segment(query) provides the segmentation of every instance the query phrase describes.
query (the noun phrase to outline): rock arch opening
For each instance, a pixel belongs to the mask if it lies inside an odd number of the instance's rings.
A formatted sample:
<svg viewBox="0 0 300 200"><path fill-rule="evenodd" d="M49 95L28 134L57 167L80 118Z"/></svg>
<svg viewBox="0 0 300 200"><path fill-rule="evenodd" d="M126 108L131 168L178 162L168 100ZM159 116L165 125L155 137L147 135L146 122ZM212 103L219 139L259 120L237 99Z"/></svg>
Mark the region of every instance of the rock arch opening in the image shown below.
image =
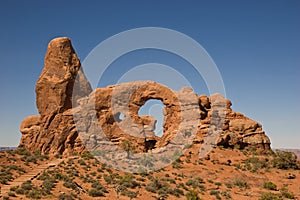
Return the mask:
<svg viewBox="0 0 300 200"><path fill-rule="evenodd" d="M141 106L138 112L139 116L151 116L156 120L155 125L153 132L154 132L156 136L161 137L162 137L164 133L163 130L164 119L163 110L165 106L160 100L155 99L151 99L147 101L146 102L142 107Z"/></svg>

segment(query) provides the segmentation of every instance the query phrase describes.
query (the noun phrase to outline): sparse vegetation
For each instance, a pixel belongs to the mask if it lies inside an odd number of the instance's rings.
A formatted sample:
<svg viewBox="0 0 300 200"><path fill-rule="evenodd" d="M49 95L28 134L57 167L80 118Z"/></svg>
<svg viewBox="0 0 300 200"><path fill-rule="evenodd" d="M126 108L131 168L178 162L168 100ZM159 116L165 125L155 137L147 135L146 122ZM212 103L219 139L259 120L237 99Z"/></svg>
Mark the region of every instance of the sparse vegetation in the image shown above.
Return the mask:
<svg viewBox="0 0 300 200"><path fill-rule="evenodd" d="M74 197L72 195L66 194L61 194L58 196L58 200L74 200Z"/></svg>
<svg viewBox="0 0 300 200"><path fill-rule="evenodd" d="M214 195L216 198L216 199L220 200L221 198L219 191L215 190L211 190L210 193L210 195Z"/></svg>
<svg viewBox="0 0 300 200"><path fill-rule="evenodd" d="M282 197L290 199L294 199L295 197L293 193L288 191L288 189L284 188L283 188L280 190Z"/></svg>
<svg viewBox="0 0 300 200"><path fill-rule="evenodd" d="M264 188L268 190L272 190L276 191L277 189L277 185L271 182L265 182L263 186Z"/></svg>
<svg viewBox="0 0 300 200"><path fill-rule="evenodd" d="M238 187L241 188L249 189L250 187L246 181L242 179L237 178L235 179L234 180L233 185Z"/></svg>
<svg viewBox="0 0 300 200"><path fill-rule="evenodd" d="M264 193L260 198L259 200L282 200L282 198L278 197L276 194L268 192L269 193Z"/></svg>
<svg viewBox="0 0 300 200"><path fill-rule="evenodd" d="M199 195L198 197L198 192L194 190L189 191L187 194L186 192L186 196L185 194L187 200L200 200Z"/></svg>
<svg viewBox="0 0 300 200"><path fill-rule="evenodd" d="M88 194L93 197L97 197L104 196L104 193L100 190L94 189L90 189L92 190L89 190Z"/></svg>
<svg viewBox="0 0 300 200"><path fill-rule="evenodd" d="M260 200L277 199L293 199L297 198L295 191L291 189L290 184L283 185L284 188L278 188L276 181L269 176L270 180L264 183L258 188L254 183L251 188L260 191L254 194L247 192L250 187L248 176L253 172L257 176L263 173L277 173L286 178L285 181L291 181L291 185L298 178L297 173L290 168L288 172L274 164L282 162L273 160L280 158L275 154L271 157L249 153L250 157L246 158L240 151L234 150L230 151L237 152L243 157L243 163L230 158L231 162L228 164L226 157L222 160L216 156L212 155L210 160L201 159L201 164L196 163L194 167L198 172L196 173L185 170L187 165L191 166L193 164L187 164L187 158L193 163L195 159L193 154L179 156L181 155L177 152L170 157L176 158L174 163L165 170L151 173L144 171L140 174L133 174L114 171L113 167L98 162L90 153L85 153L75 158L70 158L63 161L54 168L46 170L32 182L28 181L17 187L10 188L10 192L5 194L7 198L23 198L34 199L55 198L59 200L68 200L83 199L89 196L95 198L100 197L104 198L108 197L108 193L114 192L120 197L125 196L129 199L134 199L138 196L147 194L159 199L178 198L184 198L188 200L200 200L200 195L204 198L225 199L235 199L237 194L242 194L250 198L254 198L259 194L261 195ZM26 149L21 148L14 152L3 154L15 157L8 158L6 163L0 164L0 184L4 184L13 180L14 178L27 172L30 167L35 166L34 159L24 159L24 155L29 155ZM156 160L146 156L139 162L142 166L151 168L151 166ZM223 178L221 173L241 174L229 181ZM44 162L38 157L39 153L35 154L31 153L37 163ZM215 155L220 151L229 151L224 148L215 148ZM62 194L55 194L57 185L61 188ZM199 176L206 177L208 174L210 178L204 179ZM210 161L215 160L213 167ZM4 159L7 156L2 156L0 159ZM17 163L21 160L21 166ZM287 156L290 161L292 157ZM242 175L247 172L247 176ZM25 165L29 162L29 166ZM145 190L145 192L139 192Z"/></svg>
<svg viewBox="0 0 300 200"><path fill-rule="evenodd" d="M282 151L277 150L272 161L273 166L279 169L299 169L299 167L297 163L297 157L294 153L290 152Z"/></svg>
<svg viewBox="0 0 300 200"><path fill-rule="evenodd" d="M261 169L267 168L267 169L269 168L267 160L258 158L259 157L251 157L249 158L244 161L245 165L245 169L252 172L256 172Z"/></svg>

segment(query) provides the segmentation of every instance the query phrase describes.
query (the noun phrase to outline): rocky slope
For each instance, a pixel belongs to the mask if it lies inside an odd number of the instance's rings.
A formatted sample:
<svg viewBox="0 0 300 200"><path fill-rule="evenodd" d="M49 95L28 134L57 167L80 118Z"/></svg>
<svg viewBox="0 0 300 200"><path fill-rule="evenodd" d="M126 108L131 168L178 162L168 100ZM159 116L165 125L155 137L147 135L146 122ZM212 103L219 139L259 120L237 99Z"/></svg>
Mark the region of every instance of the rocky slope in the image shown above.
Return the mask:
<svg viewBox="0 0 300 200"><path fill-rule="evenodd" d="M44 68L36 84L36 104L39 112L39 116L30 116L23 120L20 130L22 134L20 145L32 151L38 151L50 155L61 154L66 155L76 152L84 152L87 146L89 150L95 148L104 142L119 145L124 141L131 141L137 151L146 152L151 149L158 149L167 145L181 145L185 142L191 142L204 145L211 145L211 143L228 147L238 146L244 148L254 147L261 151L266 151L270 149L270 141L263 131L261 124L231 109L231 102L220 95L213 95L209 97L204 95L198 96L189 88L184 88L179 91L174 91L160 84L149 81L141 81L99 88L93 91L82 70L80 62L68 38L56 38L49 43L44 63ZM164 112L164 134L161 138L154 135L155 119L150 116L138 116L139 109L150 99L159 99L165 105ZM120 119L121 113L125 118Z"/></svg>

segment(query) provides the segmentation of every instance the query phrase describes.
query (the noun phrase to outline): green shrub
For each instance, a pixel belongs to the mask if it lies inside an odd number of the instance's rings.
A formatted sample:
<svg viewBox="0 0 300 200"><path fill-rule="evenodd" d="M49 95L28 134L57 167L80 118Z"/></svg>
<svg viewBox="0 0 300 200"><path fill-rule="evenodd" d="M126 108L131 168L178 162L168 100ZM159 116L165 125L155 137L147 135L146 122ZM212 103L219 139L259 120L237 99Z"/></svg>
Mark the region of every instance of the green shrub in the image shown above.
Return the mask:
<svg viewBox="0 0 300 200"><path fill-rule="evenodd" d="M189 179L186 183L187 186L190 186L194 188L194 189L199 188L200 188L200 185L204 183L205 183L202 178L198 177L197 177L193 179Z"/></svg>
<svg viewBox="0 0 300 200"><path fill-rule="evenodd" d="M10 191L9 193L8 191L8 196L12 197L16 197L15 193Z"/></svg>
<svg viewBox="0 0 300 200"><path fill-rule="evenodd" d="M74 197L68 194L61 194L58 196L58 200L74 200Z"/></svg>
<svg viewBox="0 0 300 200"><path fill-rule="evenodd" d="M247 182L241 179L235 179L233 183L233 185L238 187L241 188L249 189L250 187Z"/></svg>
<svg viewBox="0 0 300 200"><path fill-rule="evenodd" d="M107 184L111 184L115 183L114 177L110 175L109 176L105 174L104 173L103 177L105 181Z"/></svg>
<svg viewBox="0 0 300 200"><path fill-rule="evenodd" d="M220 191L215 190L211 190L210 193L210 195L214 195L216 198L216 199L220 200L221 198L219 192Z"/></svg>
<svg viewBox="0 0 300 200"><path fill-rule="evenodd" d="M182 167L182 160L181 162L180 158L178 158L172 163L172 167L175 169L181 169Z"/></svg>
<svg viewBox="0 0 300 200"><path fill-rule="evenodd" d="M102 193L107 193L107 189L99 182L97 181L93 183L92 184L92 188L96 189L97 190L104 192Z"/></svg>
<svg viewBox="0 0 300 200"><path fill-rule="evenodd" d="M279 151L280 150L276 151L274 159L272 161L273 166L279 169L298 169L297 160L297 156L293 153L291 152Z"/></svg>
<svg viewBox="0 0 300 200"><path fill-rule="evenodd" d="M36 199L41 199L42 195L40 191L36 189L32 189L34 190L30 190L26 195L27 198Z"/></svg>
<svg viewBox="0 0 300 200"><path fill-rule="evenodd" d="M104 193L102 191L95 189L91 189L90 191L89 189L89 193L88 191L89 196L96 197L104 196Z"/></svg>
<svg viewBox="0 0 300 200"><path fill-rule="evenodd" d="M135 196L136 198L138 194L139 193L135 192L125 189L126 190L122 190L121 195L129 197L131 199L135 198Z"/></svg>
<svg viewBox="0 0 300 200"><path fill-rule="evenodd" d="M15 194L20 194L21 195L25 194L25 190L21 188L17 188L15 192L17 193Z"/></svg>
<svg viewBox="0 0 300 200"><path fill-rule="evenodd" d="M171 189L169 193L174 196L179 197L184 195L184 193L181 189L177 188L176 188L172 190Z"/></svg>
<svg viewBox="0 0 300 200"><path fill-rule="evenodd" d="M32 190L33 189L33 185L32 185L31 181L27 181L23 183L22 182L21 188L26 191Z"/></svg>
<svg viewBox="0 0 300 200"><path fill-rule="evenodd" d="M24 168L14 165L10 165L9 168L9 169L21 172L21 173L25 173L26 172Z"/></svg>
<svg viewBox="0 0 300 200"><path fill-rule="evenodd" d="M229 182L227 182L225 183L226 187L231 189L233 186L233 184Z"/></svg>
<svg viewBox="0 0 300 200"><path fill-rule="evenodd" d="M272 190L276 191L277 189L277 185L271 182L265 182L263 186L265 189Z"/></svg>
<svg viewBox="0 0 300 200"><path fill-rule="evenodd" d="M139 186L140 186L140 184L134 180L134 176L131 175L131 174L127 174L124 176L119 178L121 179L117 182L119 182L119 185L124 186L124 188L129 188L133 189Z"/></svg>
<svg viewBox="0 0 300 200"><path fill-rule="evenodd" d="M221 186L223 184L220 182L215 182L216 187L217 186Z"/></svg>
<svg viewBox="0 0 300 200"><path fill-rule="evenodd" d="M198 197L198 192L194 190L189 191L187 194L186 192L186 196L185 194L187 200L200 200L199 195Z"/></svg>
<svg viewBox="0 0 300 200"><path fill-rule="evenodd" d="M85 161L83 159L79 159L78 162L78 164L82 165L86 165Z"/></svg>
<svg viewBox="0 0 300 200"><path fill-rule="evenodd" d="M42 185L44 189L44 192L47 194L51 194L51 190L55 187L55 180L51 179L47 179L43 181Z"/></svg>
<svg viewBox="0 0 300 200"><path fill-rule="evenodd" d="M19 155L25 156L29 156L32 154L23 146L22 146L18 147L18 148L14 150L14 154L15 153Z"/></svg>
<svg viewBox="0 0 300 200"><path fill-rule="evenodd" d="M12 173L8 170L4 170L0 172L0 183L3 184L7 184L7 182L13 180Z"/></svg>
<svg viewBox="0 0 300 200"><path fill-rule="evenodd" d="M290 199L294 199L295 198L293 193L289 192L286 188L283 188L279 191L281 191L281 195L286 198Z"/></svg>
<svg viewBox="0 0 300 200"><path fill-rule="evenodd" d="M85 160L89 160L94 158L94 157L90 152L86 152L82 154L81 157Z"/></svg>
<svg viewBox="0 0 300 200"><path fill-rule="evenodd" d="M155 178L154 177L148 185L146 185L145 189L150 192L155 193L157 193L161 195L165 195L164 196L170 192L170 190L169 185L165 182L162 181L162 180Z"/></svg>
<svg viewBox="0 0 300 200"><path fill-rule="evenodd" d="M229 192L225 190L226 191L222 191L221 194L223 196L227 199L232 199L231 194Z"/></svg>
<svg viewBox="0 0 300 200"><path fill-rule="evenodd" d="M245 162L245 166L246 170L248 170L252 172L256 172L260 169L267 168L267 169L269 168L268 163L265 159L260 159L257 157L251 157L247 159L243 162Z"/></svg>
<svg viewBox="0 0 300 200"><path fill-rule="evenodd" d="M270 193L265 193L261 196L259 200L281 200L283 199L279 197L275 194L268 192Z"/></svg>
<svg viewBox="0 0 300 200"><path fill-rule="evenodd" d="M64 182L63 185L64 187L74 189L72 190L78 191L79 190L77 184L71 180Z"/></svg>

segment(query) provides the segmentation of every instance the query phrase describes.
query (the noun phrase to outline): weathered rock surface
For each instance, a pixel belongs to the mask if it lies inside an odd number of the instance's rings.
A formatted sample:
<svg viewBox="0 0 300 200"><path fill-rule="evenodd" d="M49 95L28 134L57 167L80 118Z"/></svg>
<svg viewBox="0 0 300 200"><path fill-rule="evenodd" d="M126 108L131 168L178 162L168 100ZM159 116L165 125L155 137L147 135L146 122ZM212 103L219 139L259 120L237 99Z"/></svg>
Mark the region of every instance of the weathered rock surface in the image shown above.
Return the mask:
<svg viewBox="0 0 300 200"><path fill-rule="evenodd" d="M231 108L232 103L227 98L224 102L219 94L219 98L213 98L218 102L225 103L226 110L225 111L225 119L223 125L223 129L221 134L217 141L217 145L221 145L225 147L230 147L239 146L240 148L253 147L259 150L263 151L270 150L270 141L263 130L261 124L249 118L238 112L233 111ZM204 95L199 96L200 104L200 108L203 114L202 113L201 123L198 136L198 143L202 138L208 132L211 125L211 120L213 111L218 109L212 109L211 106L213 101L211 96L210 98Z"/></svg>
<svg viewBox="0 0 300 200"><path fill-rule="evenodd" d="M270 141L262 129L261 125L257 122L248 118L240 113L234 112L231 108L231 102L220 95L213 95L209 97L204 95L198 96L189 88L184 88L179 91L174 91L160 84L150 81L140 81L110 86L106 88L99 88L93 91L82 70L79 58L76 55L69 39L65 38L56 38L49 43L44 64L44 68L36 84L36 102L40 116L31 116L23 120L20 129L22 136L20 144L33 151L39 151L51 155L85 151L85 148L90 149L98 148L99 144L111 145L121 145L124 140L131 141L136 151L143 152L153 149L159 149L169 144L180 145L186 135L194 135L193 142L203 144L207 137L212 137L210 142L227 147L238 145L242 148L254 146L262 150L270 150ZM150 99L160 100L165 106L163 111L164 117L163 129L165 134L160 138L154 134L156 120L150 116L138 116L138 110Z"/></svg>
<svg viewBox="0 0 300 200"><path fill-rule="evenodd" d="M76 149L80 150L84 149L79 140L73 120L72 109L72 99L73 89L76 92L74 100L86 96L92 91L89 83L86 79L82 70L79 58L77 57L69 39L67 38L56 38L49 43L44 63L44 67L36 85L36 103L40 116L32 116L23 120L20 130L22 133L22 138L20 144L25 146L30 150L34 151L38 150L44 153L55 154L61 153ZM74 89L74 84L76 81L81 83L76 84L77 88Z"/></svg>

